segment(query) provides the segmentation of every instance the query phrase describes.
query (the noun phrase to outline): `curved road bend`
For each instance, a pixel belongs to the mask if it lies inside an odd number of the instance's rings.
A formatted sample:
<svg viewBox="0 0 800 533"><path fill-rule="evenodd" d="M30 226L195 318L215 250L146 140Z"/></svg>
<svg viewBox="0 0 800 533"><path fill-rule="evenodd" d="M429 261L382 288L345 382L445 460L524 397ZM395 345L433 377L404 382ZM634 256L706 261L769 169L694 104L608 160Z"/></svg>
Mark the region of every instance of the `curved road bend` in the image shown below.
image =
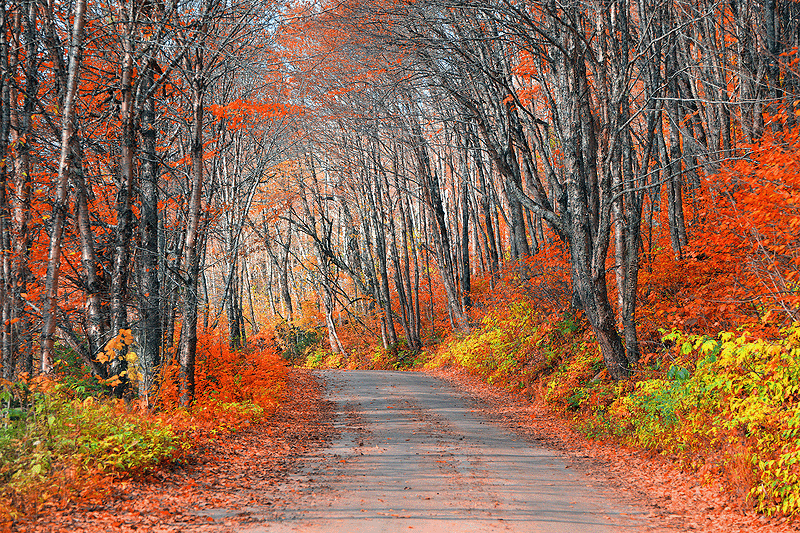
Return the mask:
<svg viewBox="0 0 800 533"><path fill-rule="evenodd" d="M317 455L308 457L302 472L295 480L303 495L283 510L284 519L264 522L249 532L454 532L531 532L566 533L635 531L645 524L640 512L625 505L621 500L579 472L569 469L557 453L529 442L486 419L465 396L445 382L423 373L375 371L322 371L330 399L336 402L340 437Z"/></svg>

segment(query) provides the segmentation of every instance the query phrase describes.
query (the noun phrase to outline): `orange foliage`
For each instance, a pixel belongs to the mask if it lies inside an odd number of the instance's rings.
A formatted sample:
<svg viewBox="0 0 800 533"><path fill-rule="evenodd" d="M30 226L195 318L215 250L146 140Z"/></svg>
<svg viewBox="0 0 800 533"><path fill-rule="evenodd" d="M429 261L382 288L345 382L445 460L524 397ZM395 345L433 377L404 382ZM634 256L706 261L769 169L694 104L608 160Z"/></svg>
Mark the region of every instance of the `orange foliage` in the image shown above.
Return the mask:
<svg viewBox="0 0 800 533"><path fill-rule="evenodd" d="M286 365L274 343L266 343L263 337L256 340L256 347L240 351L231 350L225 338L212 329L199 333L195 375L195 401L191 412L179 422L179 426L198 435L214 434L220 430L235 430L250 423L252 419L262 419L272 414L278 406L278 400L286 378ZM180 412L178 381L179 365L173 362L165 371L159 398L160 405L171 412Z"/></svg>
<svg viewBox="0 0 800 533"><path fill-rule="evenodd" d="M560 314L569 306L571 295L571 285L568 262L566 252L560 242L556 241L542 248L538 253L522 259L516 263L508 263L502 271L494 289L488 287L488 278L478 281L477 286L480 292L473 295L476 304L472 317L477 318L475 314L488 307L495 309L523 299L530 300L536 303L538 309L544 314Z"/></svg>
<svg viewBox="0 0 800 533"><path fill-rule="evenodd" d="M800 127L775 118L776 123L784 125L777 131L768 130L760 143L746 146L747 157L739 159L707 179L702 190L696 191L693 203L697 214L686 216L695 220L691 228L691 240L682 259L672 255L666 230L654 238L653 253L640 274L642 304L639 318L645 330L656 333L660 327L709 333L733 329L742 325L772 329L798 319L800 300L798 272L800 268L800 243L797 238L800 221L800 155ZM664 220L660 226L667 227Z"/></svg>
<svg viewBox="0 0 800 533"><path fill-rule="evenodd" d="M705 238L698 245L698 253L705 253L713 259L727 258L731 273L729 307L733 305L743 309L741 313L763 321L773 319L780 321L800 319L800 292L798 288L800 265L800 242L797 237L800 221L800 126L790 124L785 117L773 117L773 128L768 128L761 143L745 146L749 156L741 159L722 171L710 187L706 216L712 224L707 224Z"/></svg>
<svg viewBox="0 0 800 533"><path fill-rule="evenodd" d="M228 127L232 129L237 129L245 127L252 127L257 123L264 119L274 119L291 114L301 114L302 110L300 107L286 104L269 102L254 102L246 100L236 100L226 105L212 105L208 108L217 119L225 119Z"/></svg>

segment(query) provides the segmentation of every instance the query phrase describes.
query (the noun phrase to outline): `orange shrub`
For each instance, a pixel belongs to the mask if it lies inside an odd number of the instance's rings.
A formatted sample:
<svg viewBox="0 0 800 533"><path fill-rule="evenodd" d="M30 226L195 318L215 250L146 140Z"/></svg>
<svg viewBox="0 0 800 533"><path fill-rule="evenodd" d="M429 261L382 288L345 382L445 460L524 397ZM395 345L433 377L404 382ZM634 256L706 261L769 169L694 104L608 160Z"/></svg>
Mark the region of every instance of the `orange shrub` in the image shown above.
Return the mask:
<svg viewBox="0 0 800 533"><path fill-rule="evenodd" d="M177 425L198 434L215 434L220 431L233 430L248 424L253 420L271 415L278 406L278 400L284 386L287 368L274 342L269 342L263 337L254 339L256 347L243 350L231 350L225 338L211 330L199 334L195 375L195 400L190 413L182 415L177 390L178 365L174 363L165 370L159 398L160 405L169 411L177 413Z"/></svg>

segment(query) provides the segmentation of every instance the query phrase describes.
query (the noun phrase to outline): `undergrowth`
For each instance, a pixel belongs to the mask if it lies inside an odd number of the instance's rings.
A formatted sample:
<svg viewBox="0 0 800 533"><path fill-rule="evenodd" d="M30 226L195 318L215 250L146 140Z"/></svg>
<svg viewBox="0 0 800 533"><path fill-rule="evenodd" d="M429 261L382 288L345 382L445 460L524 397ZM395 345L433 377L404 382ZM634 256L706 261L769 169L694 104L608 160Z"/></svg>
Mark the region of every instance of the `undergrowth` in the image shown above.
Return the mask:
<svg viewBox="0 0 800 533"><path fill-rule="evenodd" d="M794 515L800 513L800 325L795 324L773 339L757 338L744 331L722 333L715 337L684 334L675 330L665 336L665 341L675 344L678 355L664 377L639 380L632 391L615 399L608 410L614 424L609 428L623 440L677 457L692 467L720 475L734 491L744 480L748 487L746 497L758 510L767 514Z"/></svg>
<svg viewBox="0 0 800 533"><path fill-rule="evenodd" d="M90 494L101 494L109 485L108 478L135 477L151 473L167 464L186 460L198 445L263 419L275 411L286 378L286 367L277 350L269 345L258 350L234 351L215 335L207 334L201 338L198 348L195 402L190 410L181 407L173 380L175 368L168 368L161 386L157 411L142 409L135 398L126 400L111 398L90 387L76 386L76 380L86 382L91 380L75 377L76 372L61 372L55 377L42 376L29 380L24 375L16 382L2 381L0 392L0 523L41 511L47 506L62 506Z"/></svg>
<svg viewBox="0 0 800 533"><path fill-rule="evenodd" d="M80 400L68 386L39 376L29 382L24 379L16 383L5 382L0 398L8 405L12 402L22 406L12 413L7 409L0 438L0 512L14 518L23 512L38 510L52 497L71 498L77 487L79 479L93 473L136 475L151 471L162 463L179 457L189 446L180 431L164 416L147 416L127 408L124 401L114 399L98 400L91 396Z"/></svg>
<svg viewBox="0 0 800 533"><path fill-rule="evenodd" d="M570 315L554 321L546 314L537 315L531 306L516 302L503 312L494 309L471 334L458 336L441 345L427 366L460 366L485 380L521 391L544 391L538 399L574 419L576 427L591 437L613 438L624 443L668 455L686 467L714 477L760 512L787 516L800 515L800 324L796 324L770 339L745 332L723 332L715 336L687 334L675 330L663 336L663 345L671 348L662 357L640 367L631 379L615 383L607 378L598 347Z"/></svg>

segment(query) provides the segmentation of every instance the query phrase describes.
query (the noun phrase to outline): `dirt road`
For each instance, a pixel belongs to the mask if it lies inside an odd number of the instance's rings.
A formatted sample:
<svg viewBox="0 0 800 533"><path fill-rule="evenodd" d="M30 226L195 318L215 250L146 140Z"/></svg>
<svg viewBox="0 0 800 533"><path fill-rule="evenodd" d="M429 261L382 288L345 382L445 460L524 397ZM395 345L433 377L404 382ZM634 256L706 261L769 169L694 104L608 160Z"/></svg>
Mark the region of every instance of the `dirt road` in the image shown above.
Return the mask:
<svg viewBox="0 0 800 533"><path fill-rule="evenodd" d="M434 376L416 372L330 371L321 372L331 399L336 402L339 436L330 447L306 458L306 464L287 489L302 493L283 513L283 520L268 520L249 532L392 532L396 531L455 532L523 531L528 532L581 532L636 531L642 523L638 512L561 460L558 454L531 443L487 419L468 398Z"/></svg>

